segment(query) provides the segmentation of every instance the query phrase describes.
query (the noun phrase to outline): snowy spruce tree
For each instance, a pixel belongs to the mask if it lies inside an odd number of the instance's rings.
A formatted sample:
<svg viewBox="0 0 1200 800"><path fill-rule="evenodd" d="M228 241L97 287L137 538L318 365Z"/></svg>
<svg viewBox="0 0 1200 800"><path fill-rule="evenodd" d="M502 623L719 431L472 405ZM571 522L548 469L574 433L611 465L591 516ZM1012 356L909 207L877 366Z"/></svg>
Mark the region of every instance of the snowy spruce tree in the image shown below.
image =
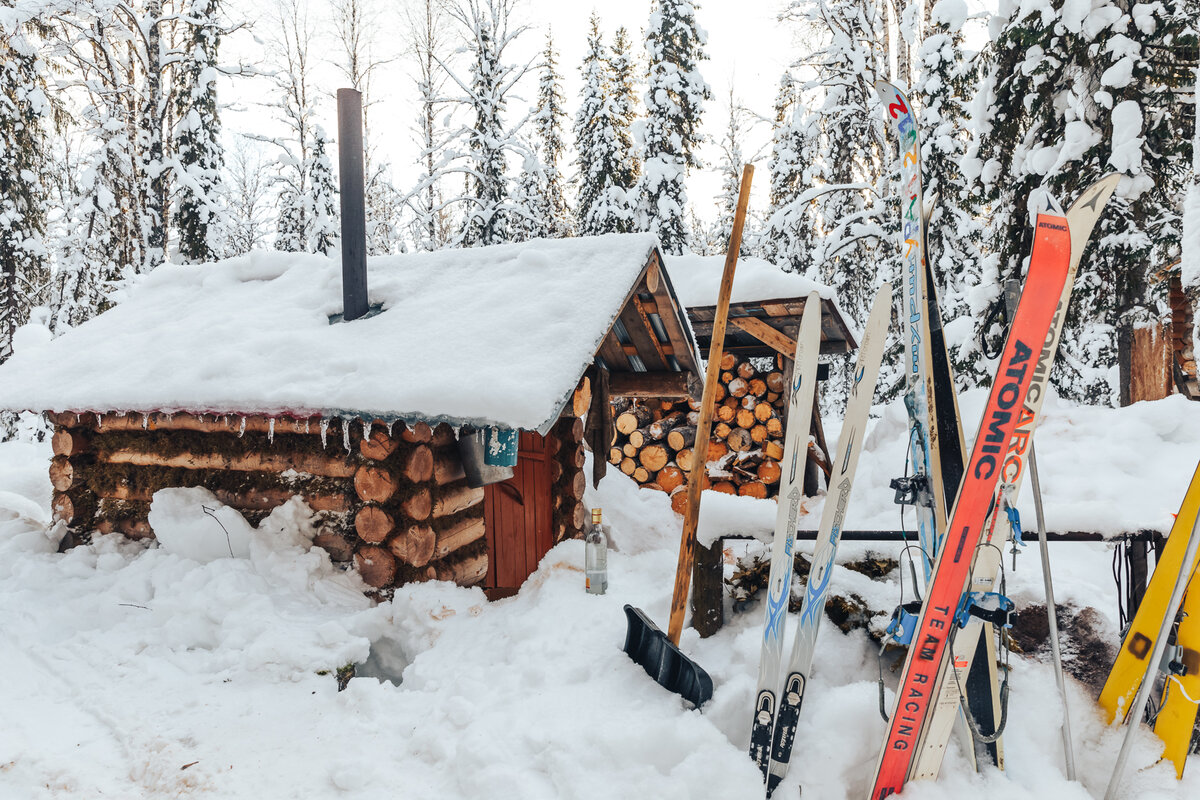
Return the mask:
<svg viewBox="0 0 1200 800"><path fill-rule="evenodd" d="M644 135L645 158L639 189L639 228L656 234L665 252L678 255L688 248L687 201L685 182L689 169L701 167L697 150L705 139L700 129L704 102L710 98L711 92L699 71L699 62L705 59L704 47L707 36L696 20L697 4L684 0L657 0L652 8L645 40L649 66Z"/></svg>
<svg viewBox="0 0 1200 800"><path fill-rule="evenodd" d="M720 143L721 157L719 167L721 178L721 189L716 201L717 209L717 218L707 239L709 248L722 252L726 249L732 232L740 190L742 171L745 163L742 148L744 135L741 122L746 110L737 103L731 87L729 95L729 115L725 134ZM743 236L740 254L745 255L750 252L748 237Z"/></svg>
<svg viewBox="0 0 1200 800"><path fill-rule="evenodd" d="M813 176L820 174L823 162L821 134L818 117L808 112L800 102L799 87L791 73L787 71L782 78L775 102L771 154L768 162L769 176L769 204L765 222L757 238L757 251L765 258L785 270L817 278L813 259L815 235L817 231L816 203L810 190Z"/></svg>
<svg viewBox="0 0 1200 800"><path fill-rule="evenodd" d="M187 263L199 263L214 260L225 235L220 229L221 172L224 162L216 93L216 60L221 31L216 22L219 0L192 0L186 9L188 23L183 34L184 40L175 68L176 79L173 91L175 124L172 144L177 165L174 222L177 229L179 255Z"/></svg>
<svg viewBox="0 0 1200 800"><path fill-rule="evenodd" d="M1029 198L1047 190L1067 205L1087 186L1113 169L1125 176L1095 230L1080 267L1053 378L1063 395L1089 403L1127 403L1134 328L1156 324L1158 297L1150 275L1179 253L1183 181L1191 158L1192 120L1180 112L1179 94L1188 90L1196 57L1196 0L1167 0L1153 8L1106 1L1093 7L1073 4L1026 13L1014 3L1003 3L991 24L992 42L987 50L986 109L979 147L986 200L994 211L990 245L999 258L1001 276L1021 276L1029 239Z"/></svg>
<svg viewBox="0 0 1200 800"><path fill-rule="evenodd" d="M323 129L319 125L315 127L312 155L306 172L310 191L308 198L307 218L307 251L329 255L339 242L340 236L337 189L328 152L329 141Z"/></svg>
<svg viewBox="0 0 1200 800"><path fill-rule="evenodd" d="M460 4L449 8L449 15L459 22L467 42L466 47L470 57L469 76L461 77L450 71L450 78L463 93L458 102L469 110L473 118L472 126L461 130L460 139L465 147L465 166L460 168L467 176L468 191L456 200L464 207L462 226L457 243L462 246L483 246L505 242L509 239L512 215L507 160L511 152L523 157L528 153L518 140L516 130L522 126L506 127L503 119L511 91L531 66L504 63L505 50L528 28L511 22L514 0L463 0Z"/></svg>
<svg viewBox="0 0 1200 800"><path fill-rule="evenodd" d="M46 301L49 276L49 260L45 242L47 194L43 179L48 154L47 129L51 110L46 88L46 66L25 30L27 23L13 17L0 17L0 363L11 355L13 332L29 320L31 308Z"/></svg>
<svg viewBox="0 0 1200 800"><path fill-rule="evenodd" d="M629 192L622 182L625 178L611 83L608 67L608 54L602 40L598 18L593 14L584 58L581 68L583 86L574 126L579 187L576 208L577 231L581 236L633 230L633 204Z"/></svg>
<svg viewBox="0 0 1200 800"><path fill-rule="evenodd" d="M307 245L307 212L305 199L289 187L285 186L280 192L277 199L277 219L274 249L286 252L305 252Z"/></svg>
<svg viewBox="0 0 1200 800"><path fill-rule="evenodd" d="M526 220L520 224L525 230L527 238L559 238L572 235L574 225L565 195L564 179L561 169L566 147L563 137L563 129L566 116L565 103L552 40L548 34L539 75L537 105L532 118L535 140L532 144L537 158L527 159L527 166L534 166L537 179L537 191L530 196L530 187L522 187L519 207L525 209ZM527 182L531 178L522 172L522 181Z"/></svg>
<svg viewBox="0 0 1200 800"><path fill-rule="evenodd" d="M927 232L927 250L933 266L952 365L959 387L966 388L989 384L991 372L981 349L981 334L994 341L1002 331L982 331L978 329L1001 292L994 257L985 257L982 249L983 225L976 206L975 179L964 174L963 163L975 164L967 158L970 141L970 107L978 77L964 48L962 29L968 13L964 0L941 0L932 6L924 38L917 52L918 79L913 92L914 102L918 104L922 147L922 165L926 203L935 201Z"/></svg>
<svg viewBox="0 0 1200 800"><path fill-rule="evenodd" d="M633 197L641 172L640 158L634 138L633 129L638 113L638 89L637 66L631 53L632 43L626 28L620 27L615 32L609 61L609 80L613 126L616 139L616 161L618 166L614 175L614 183Z"/></svg>
<svg viewBox="0 0 1200 800"><path fill-rule="evenodd" d="M794 0L784 12L785 18L797 20L818 37L819 46L792 67L813 75L801 86L807 118L798 119L793 148L803 171L803 190L787 224L798 225L803 212L814 216L810 273L836 289L841 308L860 325L866 320L874 294L884 280L894 281L899 273L897 176L891 175L896 144L887 139L873 86L876 79L887 75L886 29L877 4L868 0ZM900 364L901 340L893 333L879 383L883 398L894 398L902 387L901 372L890 365ZM836 407L848 389L849 372L835 365L822 399ZM821 151L822 158L809 158L814 149Z"/></svg>

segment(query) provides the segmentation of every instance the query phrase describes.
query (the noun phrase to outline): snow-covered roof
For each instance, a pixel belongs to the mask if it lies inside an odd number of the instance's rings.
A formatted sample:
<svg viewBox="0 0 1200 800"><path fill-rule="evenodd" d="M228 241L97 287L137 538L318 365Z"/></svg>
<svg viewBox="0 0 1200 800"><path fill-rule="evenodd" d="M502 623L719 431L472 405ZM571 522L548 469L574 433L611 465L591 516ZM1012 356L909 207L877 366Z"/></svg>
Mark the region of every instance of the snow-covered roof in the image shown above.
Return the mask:
<svg viewBox="0 0 1200 800"><path fill-rule="evenodd" d="M794 273L786 272L771 262L760 258L743 256L738 258L732 288L731 303L751 302L783 298L803 298L813 291L817 291L824 300L835 300L835 293L832 288ZM680 301L687 308L716 305L725 262L725 255L706 256L689 253L676 256L666 255L666 263L673 286Z"/></svg>
<svg viewBox="0 0 1200 800"><path fill-rule="evenodd" d="M25 345L0 370L0 408L39 411L174 411L306 415L346 415L498 425L544 432L553 423L614 322L658 243L652 234L630 234L555 240L369 259L369 302L384 309L377 316L331 325L330 317L342 311L340 263L320 256L265 251L202 266L165 265L139 280L113 308L51 342Z"/></svg>

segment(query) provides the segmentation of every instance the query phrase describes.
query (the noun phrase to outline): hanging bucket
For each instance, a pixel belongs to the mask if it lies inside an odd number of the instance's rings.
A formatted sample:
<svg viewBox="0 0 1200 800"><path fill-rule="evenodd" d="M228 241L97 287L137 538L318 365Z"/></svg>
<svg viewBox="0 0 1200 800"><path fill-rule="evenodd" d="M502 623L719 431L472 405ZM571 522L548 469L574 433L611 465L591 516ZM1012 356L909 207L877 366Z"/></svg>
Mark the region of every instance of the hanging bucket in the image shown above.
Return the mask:
<svg viewBox="0 0 1200 800"><path fill-rule="evenodd" d="M485 463L490 466L509 467L515 467L518 460L519 431L512 429L504 429L493 427L484 428Z"/></svg>
<svg viewBox="0 0 1200 800"><path fill-rule="evenodd" d="M468 485L472 488L478 488L510 479L515 475L512 466L498 466L487 463L484 431L465 425L459 432L458 447Z"/></svg>

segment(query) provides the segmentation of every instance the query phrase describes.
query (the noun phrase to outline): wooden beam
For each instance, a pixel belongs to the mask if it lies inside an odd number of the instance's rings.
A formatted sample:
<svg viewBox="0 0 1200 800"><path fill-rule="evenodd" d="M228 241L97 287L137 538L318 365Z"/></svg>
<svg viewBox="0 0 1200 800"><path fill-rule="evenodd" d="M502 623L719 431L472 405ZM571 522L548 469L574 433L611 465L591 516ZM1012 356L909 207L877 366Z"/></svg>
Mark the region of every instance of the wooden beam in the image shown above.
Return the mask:
<svg viewBox="0 0 1200 800"><path fill-rule="evenodd" d="M650 372L669 369L666 357L647 319L637 306L637 298L635 293L618 315L623 324L632 345L637 349L633 352L637 354ZM633 354L626 345L625 350L627 355Z"/></svg>
<svg viewBox="0 0 1200 800"><path fill-rule="evenodd" d="M732 317L729 322L750 334L787 357L792 357L795 353L796 341L760 319L753 317Z"/></svg>
<svg viewBox="0 0 1200 800"><path fill-rule="evenodd" d="M684 399L699 395L699 381L692 373L684 372L611 372L609 379L609 391L611 396L618 396L652 398L673 398Z"/></svg>

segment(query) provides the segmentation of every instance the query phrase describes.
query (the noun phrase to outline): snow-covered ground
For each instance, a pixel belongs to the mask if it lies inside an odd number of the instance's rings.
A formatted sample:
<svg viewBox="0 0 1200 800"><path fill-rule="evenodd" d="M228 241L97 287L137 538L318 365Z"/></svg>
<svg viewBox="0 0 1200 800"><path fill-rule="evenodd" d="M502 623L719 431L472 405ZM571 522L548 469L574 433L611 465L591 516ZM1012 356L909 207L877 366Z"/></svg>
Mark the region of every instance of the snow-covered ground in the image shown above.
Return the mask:
<svg viewBox="0 0 1200 800"><path fill-rule="evenodd" d="M584 594L581 541L555 547L516 597L488 604L480 591L437 582L406 587L389 604L371 605L355 575L333 568L322 551L307 548L303 516L287 506L238 543L236 559L190 547L184 530L204 529L199 510L179 497L161 507L165 545L148 547L111 536L58 555L45 533L50 493L46 446L13 441L0 450L0 798L591 798L759 798L762 783L746 752L762 621L759 607L731 617L726 629L706 641L685 630L682 647L714 677L715 697L699 712L660 688L622 653L626 601L665 624L681 528L663 494L641 489L613 470L588 501L604 508L614 539L607 596ZM1200 454L1200 405L1174 398L1118 411L1049 403L1037 439L1051 530L1167 530ZM1103 795L1125 729L1105 727L1090 690L1071 680L1068 687L1080 784L1065 780L1059 729L1061 709L1049 663L1015 656L1006 746L1008 770L973 774L953 741L939 780L906 787L905 798L1089 798ZM825 800L865 797L884 729L877 707L875 647L861 630L845 635L827 624L821 634L811 689L801 717L793 769L776 797ZM903 469L903 410L886 407L867 438L848 528L898 528L900 519L885 483ZM1107 546L1063 543L1050 548L1059 602L1096 607L1116 643L1116 601ZM1139 732L1121 796L1145 798L1200 797L1200 757L1193 756L1183 782L1157 760L1159 744L1147 727ZM771 504L735 500L735 507L709 502L705 526L755 533L774 522ZM895 604L899 586L838 568L832 590L856 592L880 609ZM1007 577L1018 605L1043 601L1037 549L1030 547ZM352 662L359 674L339 694L333 672ZM975 421L984 398L977 391L964 397L964 418ZM846 543L844 557L897 547ZM803 527L815 527L821 505L815 502Z"/></svg>

